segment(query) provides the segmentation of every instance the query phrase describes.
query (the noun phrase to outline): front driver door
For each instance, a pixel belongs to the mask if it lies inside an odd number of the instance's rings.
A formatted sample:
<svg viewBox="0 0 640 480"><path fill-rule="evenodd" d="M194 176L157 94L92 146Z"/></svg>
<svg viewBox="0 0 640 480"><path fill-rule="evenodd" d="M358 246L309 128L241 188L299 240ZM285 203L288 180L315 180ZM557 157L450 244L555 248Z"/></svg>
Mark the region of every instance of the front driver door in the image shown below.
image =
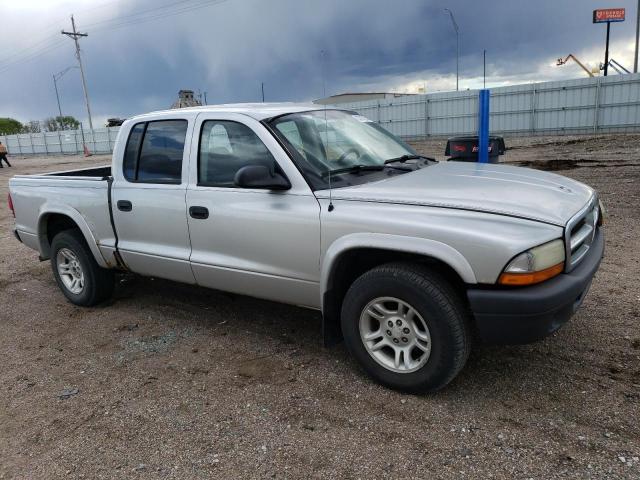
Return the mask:
<svg viewBox="0 0 640 480"><path fill-rule="evenodd" d="M197 283L209 287L288 303L320 308L319 278L320 236L319 203L302 177L270 133L257 121L244 115L201 113L196 120L189 185L187 191L187 209L190 213L188 220L192 248L191 264ZM263 165L280 170L289 180L292 186L290 190L280 191L237 188L234 183L235 173L244 165Z"/></svg>

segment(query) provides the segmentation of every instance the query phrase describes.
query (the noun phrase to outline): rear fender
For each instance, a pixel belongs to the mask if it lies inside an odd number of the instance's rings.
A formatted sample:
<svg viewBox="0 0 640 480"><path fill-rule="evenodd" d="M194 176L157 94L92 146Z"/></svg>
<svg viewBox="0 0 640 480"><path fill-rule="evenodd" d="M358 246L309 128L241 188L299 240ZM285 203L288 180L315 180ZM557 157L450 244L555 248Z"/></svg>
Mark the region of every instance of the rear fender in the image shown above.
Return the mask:
<svg viewBox="0 0 640 480"><path fill-rule="evenodd" d="M102 255L98 247L96 239L84 217L76 210L67 205L50 203L46 203L41 206L38 218L38 236L40 255L42 260L50 259L51 253L51 246L47 234L47 221L51 215L63 215L68 217L75 223L82 233L96 261L100 267L107 268L112 268Z"/></svg>

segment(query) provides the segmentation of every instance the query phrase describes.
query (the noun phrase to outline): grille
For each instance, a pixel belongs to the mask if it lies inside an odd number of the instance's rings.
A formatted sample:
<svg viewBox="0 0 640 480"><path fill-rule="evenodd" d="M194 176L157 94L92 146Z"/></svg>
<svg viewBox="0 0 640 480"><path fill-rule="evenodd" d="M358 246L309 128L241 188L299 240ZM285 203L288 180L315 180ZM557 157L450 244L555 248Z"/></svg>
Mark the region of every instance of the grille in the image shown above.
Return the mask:
<svg viewBox="0 0 640 480"><path fill-rule="evenodd" d="M566 236L565 240L567 264L566 265L566 271L571 271L582 261L589 250L595 237L597 227L599 211L597 199L594 196L587 206L569 221L566 230Z"/></svg>

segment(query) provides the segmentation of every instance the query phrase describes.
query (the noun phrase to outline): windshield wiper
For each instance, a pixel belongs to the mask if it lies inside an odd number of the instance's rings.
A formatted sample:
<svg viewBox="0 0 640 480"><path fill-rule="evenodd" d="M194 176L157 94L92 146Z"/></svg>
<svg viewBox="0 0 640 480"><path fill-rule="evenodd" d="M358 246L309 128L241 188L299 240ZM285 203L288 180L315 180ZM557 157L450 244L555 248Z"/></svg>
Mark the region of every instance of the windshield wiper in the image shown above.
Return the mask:
<svg viewBox="0 0 640 480"><path fill-rule="evenodd" d="M384 161L385 165L390 163L399 162L403 163L409 160L412 160L424 158L423 156L411 154L406 154L399 157L392 158Z"/></svg>
<svg viewBox="0 0 640 480"><path fill-rule="evenodd" d="M323 178L327 176L332 175L346 173L358 173L364 171L381 171L387 168L396 170L407 171L412 171L412 168L403 166L389 165L385 162L384 164L378 165L367 165L359 164L348 167L333 170L325 172L322 175Z"/></svg>
<svg viewBox="0 0 640 480"><path fill-rule="evenodd" d="M351 166L332 170L325 172L323 172L322 177L325 177L331 175L345 173L357 173L363 171L380 171L384 169L384 165L368 165L359 164Z"/></svg>

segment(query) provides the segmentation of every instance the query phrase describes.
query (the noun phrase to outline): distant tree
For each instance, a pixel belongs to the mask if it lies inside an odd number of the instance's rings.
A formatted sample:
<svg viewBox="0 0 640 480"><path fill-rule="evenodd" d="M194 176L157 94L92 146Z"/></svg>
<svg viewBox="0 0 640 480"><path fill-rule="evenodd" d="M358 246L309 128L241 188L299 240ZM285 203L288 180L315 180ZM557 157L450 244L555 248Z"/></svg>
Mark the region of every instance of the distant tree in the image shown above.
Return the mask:
<svg viewBox="0 0 640 480"><path fill-rule="evenodd" d="M29 121L28 123L24 124L22 129L22 133L39 133L42 131L41 126L39 121Z"/></svg>
<svg viewBox="0 0 640 480"><path fill-rule="evenodd" d="M12 118L0 118L0 135L11 135L16 134L21 132L24 126L18 121Z"/></svg>
<svg viewBox="0 0 640 480"><path fill-rule="evenodd" d="M80 127L80 122L72 116L58 116L54 117L51 117L44 120L45 130L51 132L63 130L74 130Z"/></svg>

